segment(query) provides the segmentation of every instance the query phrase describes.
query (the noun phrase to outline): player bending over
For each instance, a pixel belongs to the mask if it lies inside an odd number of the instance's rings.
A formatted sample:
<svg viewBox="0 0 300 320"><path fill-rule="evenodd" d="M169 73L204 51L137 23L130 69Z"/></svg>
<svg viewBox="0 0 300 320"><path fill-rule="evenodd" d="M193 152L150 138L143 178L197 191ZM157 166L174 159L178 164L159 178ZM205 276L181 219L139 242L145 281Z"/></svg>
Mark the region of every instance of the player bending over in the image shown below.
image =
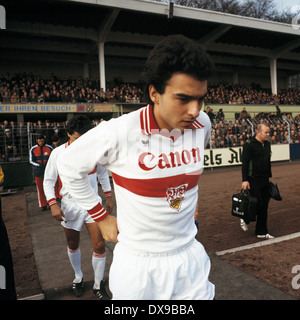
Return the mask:
<svg viewBox="0 0 300 320"><path fill-rule="evenodd" d="M49 160L46 167L44 179L44 188L47 200L50 206L52 215L56 220L60 221L64 228L68 247L67 248L68 257L75 273L75 278L73 282L73 291L76 296L81 296L83 292L83 274L81 268L81 252L79 247L80 233L84 223L87 227L91 240L93 248L92 264L94 272L94 282L93 291L98 298L102 299L105 290L101 286L105 270L106 260L105 244L100 230L95 222L86 210L82 209L80 206L60 181L61 208L58 204L55 197L55 184L59 178L57 169L57 165L67 149L72 143L93 127L90 121L86 116L75 116L68 121L66 129L69 138L68 142L54 149L50 156ZM99 165L95 165L87 174L87 181L94 192L97 196L99 203L102 203L102 199L98 194L98 178L105 194L107 211L111 213L113 206L111 196L111 188L107 170ZM76 162L76 155L71 162ZM81 149L80 153L84 152Z"/></svg>
<svg viewBox="0 0 300 320"><path fill-rule="evenodd" d="M183 36L168 36L157 44L151 52L146 63L144 75L147 86L149 104L145 107L109 121L104 121L68 147L58 166L59 173L64 184L81 206L86 209L98 224L105 240L118 241L115 247L113 260L110 270L110 288L114 299L175 299L214 299L214 286L208 279L210 271L210 260L203 247L195 238L197 231L194 218L198 196L198 181L203 169L204 149L210 137L211 125L209 117L201 110L207 91L207 80L213 70L213 63L203 48L197 43ZM117 204L117 219L109 214L102 206L95 191L89 186L87 175L97 164L103 165L112 172Z"/></svg>

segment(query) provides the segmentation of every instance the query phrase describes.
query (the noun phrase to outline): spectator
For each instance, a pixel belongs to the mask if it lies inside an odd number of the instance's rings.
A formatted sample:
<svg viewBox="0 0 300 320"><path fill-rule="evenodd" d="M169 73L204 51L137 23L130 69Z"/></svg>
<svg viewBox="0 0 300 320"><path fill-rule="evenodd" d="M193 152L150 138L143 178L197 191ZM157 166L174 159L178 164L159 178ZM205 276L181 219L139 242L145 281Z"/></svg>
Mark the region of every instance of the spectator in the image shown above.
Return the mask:
<svg viewBox="0 0 300 320"><path fill-rule="evenodd" d="M51 145L53 149L54 149L59 146L60 146L61 143L60 138L59 136L54 136L52 137L52 141Z"/></svg>
<svg viewBox="0 0 300 320"><path fill-rule="evenodd" d="M300 131L298 131L295 135L295 143L300 143Z"/></svg>
<svg viewBox="0 0 300 320"><path fill-rule="evenodd" d="M240 117L241 119L245 119L250 118L250 115L247 111L245 107L244 107L240 113Z"/></svg>
<svg viewBox="0 0 300 320"><path fill-rule="evenodd" d="M4 91L4 93L2 97L3 103L10 103L11 101L11 97L8 91Z"/></svg>
<svg viewBox="0 0 300 320"><path fill-rule="evenodd" d="M215 143L215 147L218 148L223 148L224 146L224 139L220 136L222 135L216 135Z"/></svg>
<svg viewBox="0 0 300 320"><path fill-rule="evenodd" d="M77 100L77 102L87 102L85 98L82 93L79 93Z"/></svg>
<svg viewBox="0 0 300 320"><path fill-rule="evenodd" d="M274 131L274 133L272 137L271 138L271 142L272 146L274 144L280 144L279 135L278 137L277 131Z"/></svg>
<svg viewBox="0 0 300 320"><path fill-rule="evenodd" d="M5 129L4 144L5 155L4 156L6 161L10 160L9 159L9 157L16 157L17 153L17 149L15 144L14 137L13 137L10 129Z"/></svg>
<svg viewBox="0 0 300 320"><path fill-rule="evenodd" d="M28 103L29 101L28 95L26 91L24 90L23 89L22 94L20 98L20 103L25 104L23 103Z"/></svg>
<svg viewBox="0 0 300 320"><path fill-rule="evenodd" d="M65 91L67 92L64 92L64 94L62 94L61 98L61 102L66 103L70 102L70 99L69 92Z"/></svg>
<svg viewBox="0 0 300 320"><path fill-rule="evenodd" d="M207 114L209 117L211 121L212 123L216 117L217 116L213 113L213 109L211 107L207 107Z"/></svg>
<svg viewBox="0 0 300 320"><path fill-rule="evenodd" d="M52 143L52 138L54 134L54 131L49 120L45 120L45 126L41 128L41 133L44 135L45 139L45 143L51 145Z"/></svg>
<svg viewBox="0 0 300 320"><path fill-rule="evenodd" d="M221 137L225 137L227 130L227 129L224 124L224 122L220 122L218 128L219 126L219 132Z"/></svg>
<svg viewBox="0 0 300 320"><path fill-rule="evenodd" d="M44 97L44 102L51 102L51 98L50 93L49 91L46 91Z"/></svg>
<svg viewBox="0 0 300 320"><path fill-rule="evenodd" d="M216 119L217 121L221 121L224 120L224 113L222 108L220 108L217 114Z"/></svg>
<svg viewBox="0 0 300 320"><path fill-rule="evenodd" d="M41 93L37 95L37 99L38 103L44 103L45 97L44 93L42 91Z"/></svg>
<svg viewBox="0 0 300 320"><path fill-rule="evenodd" d="M17 93L18 92L14 92L11 97L11 103L19 103L20 101L20 99Z"/></svg>
<svg viewBox="0 0 300 320"><path fill-rule="evenodd" d="M277 117L281 117L281 111L278 105L276 105L276 115Z"/></svg>
<svg viewBox="0 0 300 320"><path fill-rule="evenodd" d="M240 129L238 123L238 121L236 121L231 129L233 135L234 134L239 135L240 133Z"/></svg>
<svg viewBox="0 0 300 320"><path fill-rule="evenodd" d="M33 91L32 91L29 97L30 104L31 103L38 103L38 98L35 92Z"/></svg>
<svg viewBox="0 0 300 320"><path fill-rule="evenodd" d="M232 146L232 141L231 137L229 133L228 132L224 138L224 147L232 147L233 145Z"/></svg>
<svg viewBox="0 0 300 320"><path fill-rule="evenodd" d="M291 130L290 139L291 139L291 143L299 143L299 141L297 139L297 133L296 135L295 130Z"/></svg>

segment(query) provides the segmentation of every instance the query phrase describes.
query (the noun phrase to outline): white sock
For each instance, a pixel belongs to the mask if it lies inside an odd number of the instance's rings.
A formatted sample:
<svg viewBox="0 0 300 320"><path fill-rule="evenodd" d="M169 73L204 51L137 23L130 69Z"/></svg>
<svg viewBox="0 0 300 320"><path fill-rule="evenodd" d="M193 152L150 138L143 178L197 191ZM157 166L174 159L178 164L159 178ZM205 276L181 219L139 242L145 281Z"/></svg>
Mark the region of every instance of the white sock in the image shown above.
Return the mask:
<svg viewBox="0 0 300 320"><path fill-rule="evenodd" d="M75 273L75 278L73 282L75 283L79 283L82 281L83 275L82 271L81 270L81 252L79 247L75 250L70 250L72 249L68 248L68 256L71 264Z"/></svg>
<svg viewBox="0 0 300 320"><path fill-rule="evenodd" d="M100 254L93 252L92 260L92 264L94 271L94 284L93 288L96 289L100 289L100 284L102 279L103 280L105 270L106 260L106 253Z"/></svg>

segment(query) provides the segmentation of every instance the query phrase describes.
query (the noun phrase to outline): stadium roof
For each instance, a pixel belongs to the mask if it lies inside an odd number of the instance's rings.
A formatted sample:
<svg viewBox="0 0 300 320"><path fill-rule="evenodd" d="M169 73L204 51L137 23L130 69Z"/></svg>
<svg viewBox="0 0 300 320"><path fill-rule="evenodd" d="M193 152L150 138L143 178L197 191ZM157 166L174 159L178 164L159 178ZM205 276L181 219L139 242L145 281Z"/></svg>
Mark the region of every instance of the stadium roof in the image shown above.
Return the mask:
<svg viewBox="0 0 300 320"><path fill-rule="evenodd" d="M174 5L172 13L168 3L140 0L49 0L45 1L37 0L18 1L14 0L4 0L0 3L6 8L6 30L0 30L0 57L2 62L8 59L50 60L80 62L98 61L98 42L105 43L105 58L124 58L132 60L144 60L155 43L166 35L181 33L202 43L211 54L217 66L217 70L225 72L246 72L253 69L269 71L270 67L269 59L277 59L277 65L278 75L286 76L300 73L300 30L297 26L210 11Z"/></svg>

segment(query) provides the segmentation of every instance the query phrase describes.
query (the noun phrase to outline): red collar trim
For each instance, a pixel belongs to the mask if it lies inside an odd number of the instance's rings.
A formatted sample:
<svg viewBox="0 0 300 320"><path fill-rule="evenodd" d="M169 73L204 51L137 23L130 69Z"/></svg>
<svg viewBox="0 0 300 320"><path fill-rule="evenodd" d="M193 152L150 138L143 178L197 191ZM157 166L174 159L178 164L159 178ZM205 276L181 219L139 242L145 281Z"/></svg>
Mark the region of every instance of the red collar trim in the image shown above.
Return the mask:
<svg viewBox="0 0 300 320"><path fill-rule="evenodd" d="M65 148L67 148L70 144L70 138L65 144Z"/></svg>
<svg viewBox="0 0 300 320"><path fill-rule="evenodd" d="M149 135L154 133L158 133L160 131L158 126L155 120L154 115L154 108L153 106L149 104L149 105L141 110L140 115L140 121L142 133L145 135Z"/></svg>
<svg viewBox="0 0 300 320"><path fill-rule="evenodd" d="M201 123L196 120L195 120L192 125L192 129L200 129L205 127L205 126L201 124Z"/></svg>
<svg viewBox="0 0 300 320"><path fill-rule="evenodd" d="M154 117L154 106L148 104L147 107L143 108L140 113L140 122L142 134L147 135L158 133L162 133L158 126ZM201 129L206 127L196 120L195 120L193 124L192 125L192 129Z"/></svg>

